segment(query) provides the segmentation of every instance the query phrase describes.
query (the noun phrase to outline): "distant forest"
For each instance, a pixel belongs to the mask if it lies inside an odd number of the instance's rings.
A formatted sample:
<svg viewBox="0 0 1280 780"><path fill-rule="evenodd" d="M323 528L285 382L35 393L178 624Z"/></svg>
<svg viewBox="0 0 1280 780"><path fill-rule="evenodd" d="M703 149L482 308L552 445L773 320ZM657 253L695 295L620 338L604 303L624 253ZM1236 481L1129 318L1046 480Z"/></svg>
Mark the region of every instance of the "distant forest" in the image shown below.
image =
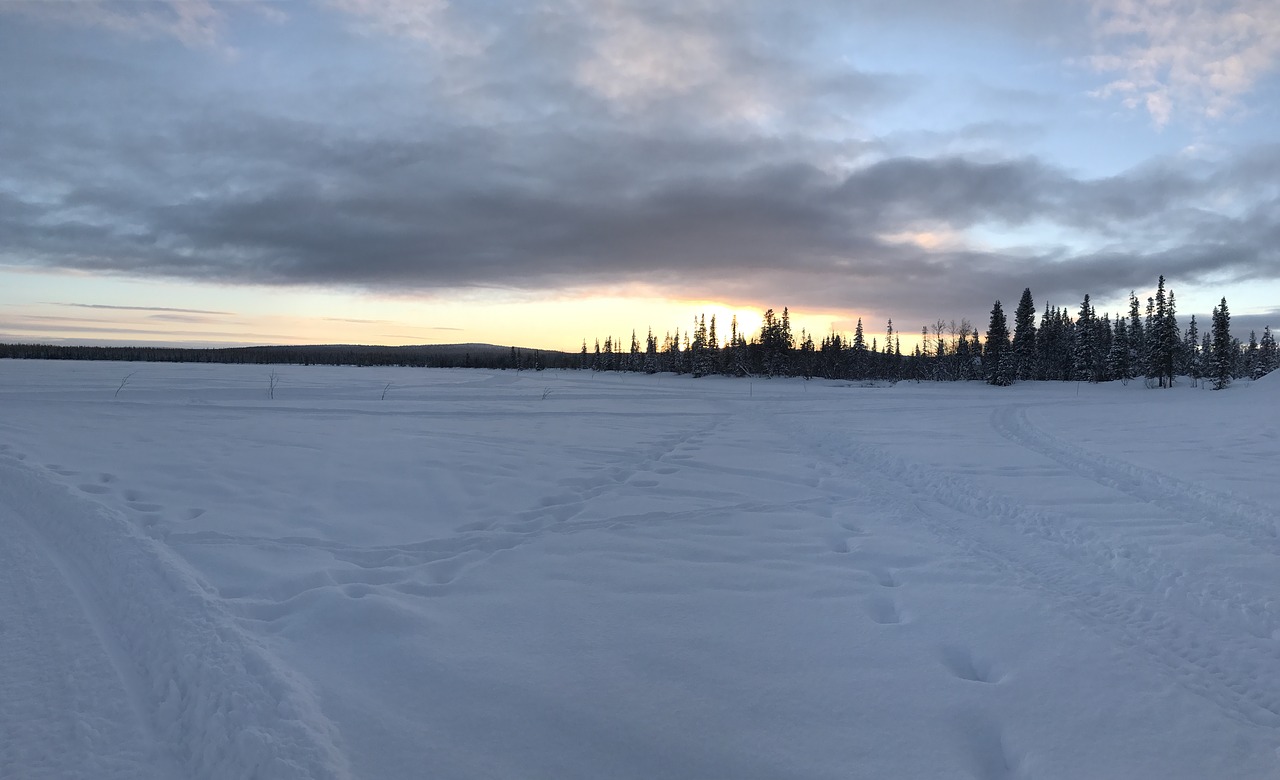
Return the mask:
<svg viewBox="0 0 1280 780"><path fill-rule="evenodd" d="M252 364L332 365L509 369L580 368L579 356L572 353L479 344L406 346L332 345L266 346L227 348L127 347L0 344L0 358L33 359Z"/></svg>
<svg viewBox="0 0 1280 780"><path fill-rule="evenodd" d="M612 337L598 340L590 353L584 340L579 363L591 369L742 376L795 376L857 381L941 381L982 380L1001 387L1019 381L1046 380L1098 382L1141 379L1151 387L1171 387L1181 375L1221 388L1240 377L1259 378L1280 366L1276 342L1269 327L1244 344L1230 334L1230 315L1225 297L1214 311L1211 326L1203 332L1193 315L1184 331L1178 325L1175 296L1161 275L1155 295L1143 303L1131 292L1128 315L1098 314L1086 294L1074 318L1068 309L1046 306L1039 319L1030 288L1023 291L1011 330L1001 302L995 301L984 337L966 320L934 323L920 329L920 343L909 353L902 353L900 334L889 319L883 343L866 339L860 318L851 338L838 332L825 335L818 344L808 332L792 333L788 310L766 310L760 332L749 337L731 320L727 341L720 345L715 318L697 317L687 332L666 333L660 343L651 330L642 345L633 330L629 346Z"/></svg>
<svg viewBox="0 0 1280 780"><path fill-rule="evenodd" d="M1258 378L1280 367L1280 356L1270 326L1244 343L1230 334L1230 316L1225 297L1214 310L1211 325L1203 331L1193 315L1184 330L1178 325L1175 296L1161 275L1155 295L1143 303L1131 292L1127 315L1098 314L1086 294L1077 311L1047 306L1038 316L1030 288L1024 291L1014 313L1012 330L1000 300L994 303L985 335L966 320L934 323L920 329L920 342L908 354L901 350L901 335L889 319L883 343L876 336L867 341L860 318L851 337L833 331L816 344L811 333L792 333L788 309L766 311L758 334L740 332L734 317L724 340L719 337L715 317L698 316L687 331L667 332L660 342L650 329L642 345L633 330L629 345L611 336L575 353L478 344L391 347L352 345L272 346L226 348L119 347L0 344L0 358L321 365L398 366L529 370L562 369L739 376L790 376L852 381L944 381L981 380L1001 386L1020 381L1143 381L1153 387L1171 387L1178 376L1222 388L1238 377Z"/></svg>

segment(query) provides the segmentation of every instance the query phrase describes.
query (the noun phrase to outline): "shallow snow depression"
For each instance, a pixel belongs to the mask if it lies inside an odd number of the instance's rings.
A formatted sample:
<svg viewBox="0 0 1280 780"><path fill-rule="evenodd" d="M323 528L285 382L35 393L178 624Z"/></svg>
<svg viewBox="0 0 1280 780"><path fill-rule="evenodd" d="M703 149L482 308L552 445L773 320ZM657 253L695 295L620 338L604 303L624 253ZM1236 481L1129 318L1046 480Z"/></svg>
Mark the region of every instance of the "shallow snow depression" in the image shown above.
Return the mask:
<svg viewBox="0 0 1280 780"><path fill-rule="evenodd" d="M1262 778L1280 775L1280 481L1280 381L1243 382L1225 391L1061 384L852 386L842 383L547 372L279 367L274 399L267 398L271 367L0 361L0 776L32 778L604 778Z"/></svg>

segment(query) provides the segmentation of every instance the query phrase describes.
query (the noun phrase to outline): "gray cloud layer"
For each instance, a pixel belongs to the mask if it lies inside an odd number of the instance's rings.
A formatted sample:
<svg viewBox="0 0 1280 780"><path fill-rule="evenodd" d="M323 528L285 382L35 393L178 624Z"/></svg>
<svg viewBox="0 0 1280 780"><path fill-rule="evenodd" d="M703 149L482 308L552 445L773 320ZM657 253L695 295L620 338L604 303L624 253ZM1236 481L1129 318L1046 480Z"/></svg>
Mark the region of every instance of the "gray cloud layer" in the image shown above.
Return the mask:
<svg viewBox="0 0 1280 780"><path fill-rule="evenodd" d="M654 4L643 11L607 3L568 4L566 13L498 11L480 2L406 29L380 48L353 45L351 35L378 35L386 18L351 0L347 16L324 10L259 33L289 39L300 29L365 18L356 33L329 30L335 67L281 62L250 48L237 59L160 45L145 63L122 43L11 18L0 29L0 73L12 74L0 105L0 263L227 282L332 285L403 291L496 286L527 289L641 283L671 294L890 312L905 322L985 312L994 294L1011 300L1028 284L1040 299L1072 304L1084 291L1101 297L1147 286L1161 272L1182 282L1280 279L1280 145L1245 150L1214 163L1162 158L1110 178L1085 179L1034 156L951 153L909 158L862 129L859 118L911 93L914 76L864 72L830 59L817 63L799 56L839 14L832 5L803 15L779 13L762 3L726 18L716 3ZM975 228L1032 236L1023 247L909 243L909 234L952 234ZM1051 18L1023 14L1006 22L1028 36L1054 35ZM962 130L999 139L1008 125Z"/></svg>

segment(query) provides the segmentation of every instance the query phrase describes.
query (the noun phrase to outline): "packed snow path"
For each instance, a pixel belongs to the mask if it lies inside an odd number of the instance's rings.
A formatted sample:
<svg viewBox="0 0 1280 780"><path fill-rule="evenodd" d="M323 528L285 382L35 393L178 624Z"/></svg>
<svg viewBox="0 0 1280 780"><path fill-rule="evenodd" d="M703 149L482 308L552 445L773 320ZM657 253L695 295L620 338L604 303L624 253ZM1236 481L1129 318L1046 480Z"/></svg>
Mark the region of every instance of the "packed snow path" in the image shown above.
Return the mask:
<svg viewBox="0 0 1280 780"><path fill-rule="evenodd" d="M175 773L136 698L136 680L113 637L103 632L100 610L91 602L86 583L73 570L49 553L8 505L0 508L0 629L0 776L38 778L165 778Z"/></svg>
<svg viewBox="0 0 1280 780"><path fill-rule="evenodd" d="M0 777L733 778L1280 778L1280 589L1278 376L1223 391L1053 384L995 388L971 384L858 387L842 383L568 373L282 367L274 399L267 398L269 368L0 362L0 659Z"/></svg>

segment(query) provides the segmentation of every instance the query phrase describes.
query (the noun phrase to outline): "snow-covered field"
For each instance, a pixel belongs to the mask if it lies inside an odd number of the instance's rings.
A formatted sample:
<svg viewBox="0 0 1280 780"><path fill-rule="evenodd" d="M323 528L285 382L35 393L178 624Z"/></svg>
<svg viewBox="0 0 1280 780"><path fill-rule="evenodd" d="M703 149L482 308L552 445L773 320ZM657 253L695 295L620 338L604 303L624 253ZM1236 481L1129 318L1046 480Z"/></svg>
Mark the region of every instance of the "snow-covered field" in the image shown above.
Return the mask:
<svg viewBox="0 0 1280 780"><path fill-rule="evenodd" d="M845 383L545 372L277 367L279 385L268 399L270 367L0 361L0 777L10 778L967 778L1270 778L1280 776L1280 375L1218 391L1064 384L851 386Z"/></svg>

